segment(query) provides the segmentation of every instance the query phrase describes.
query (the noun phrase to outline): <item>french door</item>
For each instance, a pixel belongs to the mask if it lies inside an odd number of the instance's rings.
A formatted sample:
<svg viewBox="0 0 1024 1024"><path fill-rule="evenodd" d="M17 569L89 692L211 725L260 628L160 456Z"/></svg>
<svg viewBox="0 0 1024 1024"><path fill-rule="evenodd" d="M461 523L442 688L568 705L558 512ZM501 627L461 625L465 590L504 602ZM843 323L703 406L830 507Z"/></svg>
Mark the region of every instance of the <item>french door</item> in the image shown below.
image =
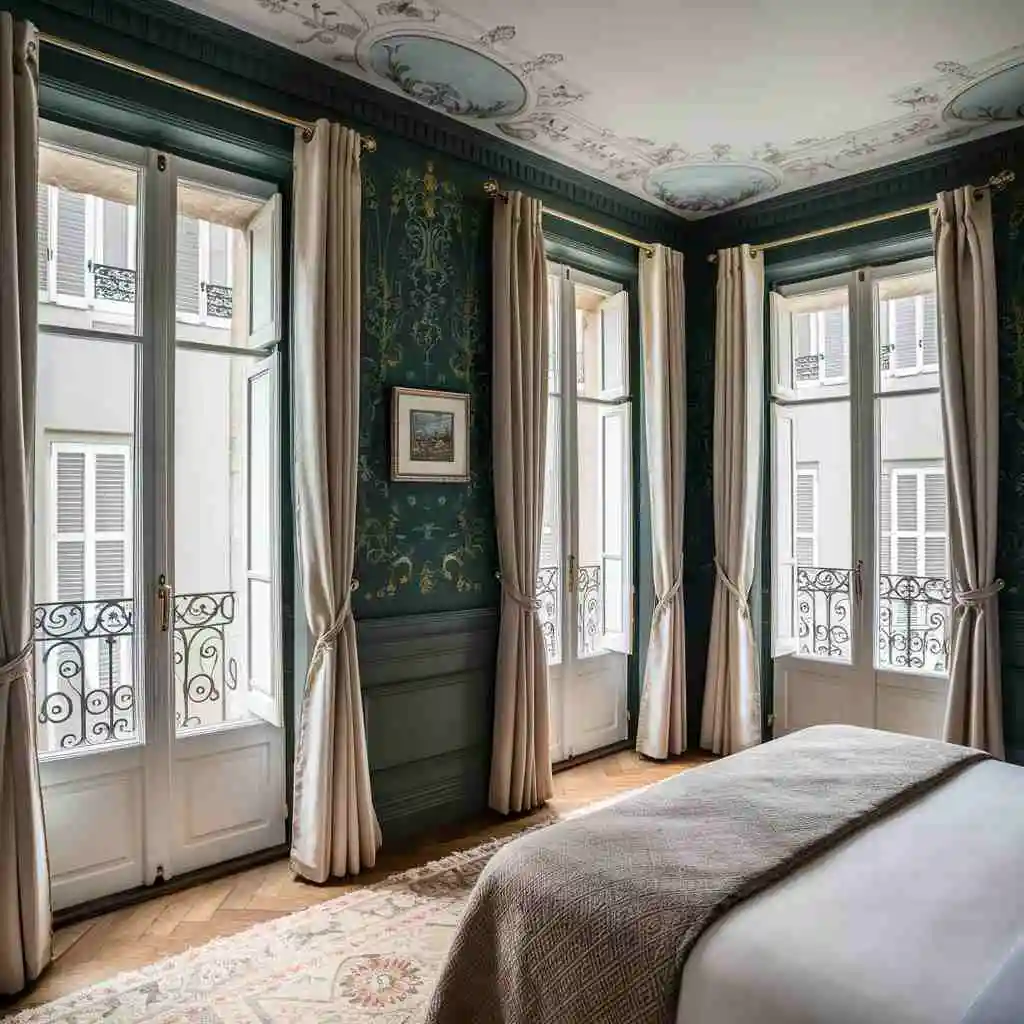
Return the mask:
<svg viewBox="0 0 1024 1024"><path fill-rule="evenodd" d="M624 739L628 736L627 685L633 626L631 419L632 402L628 374L628 297L621 285L550 263L549 268L550 359L545 490L541 561L536 587L548 659L552 760L557 762Z"/></svg>
<svg viewBox="0 0 1024 1024"><path fill-rule="evenodd" d="M279 436L276 365L279 331L280 199L269 186L175 158L51 124L43 126L38 197L40 281L35 500L35 647L38 744L54 902L58 909L284 842L285 810L277 550Z"/></svg>
<svg viewBox="0 0 1024 1024"><path fill-rule="evenodd" d="M951 612L944 451L940 407L939 336L933 263L922 260L787 287L771 294L772 432L772 596L776 734L822 722L843 722L929 736L941 734L951 637Z"/></svg>

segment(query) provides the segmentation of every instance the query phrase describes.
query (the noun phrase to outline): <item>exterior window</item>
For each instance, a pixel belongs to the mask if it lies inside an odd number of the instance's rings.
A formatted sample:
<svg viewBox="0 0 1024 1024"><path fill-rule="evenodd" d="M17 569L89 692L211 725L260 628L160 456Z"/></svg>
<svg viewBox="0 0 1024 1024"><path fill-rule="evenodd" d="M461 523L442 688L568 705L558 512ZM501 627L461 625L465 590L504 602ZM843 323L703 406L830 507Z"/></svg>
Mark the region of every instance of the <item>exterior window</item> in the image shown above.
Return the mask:
<svg viewBox="0 0 1024 1024"><path fill-rule="evenodd" d="M794 365L796 384L800 388L844 383L847 379L849 339L847 311L845 307L814 310L794 315L793 320Z"/></svg>
<svg viewBox="0 0 1024 1024"><path fill-rule="evenodd" d="M232 309L233 230L226 226L180 214L177 219L176 278L176 308L178 321L189 323L200 323L227 329L231 327Z"/></svg>
<svg viewBox="0 0 1024 1024"><path fill-rule="evenodd" d="M884 374L900 376L938 371L938 333L936 297L933 291L926 294L899 296L881 300L879 326L881 337L881 368Z"/></svg>

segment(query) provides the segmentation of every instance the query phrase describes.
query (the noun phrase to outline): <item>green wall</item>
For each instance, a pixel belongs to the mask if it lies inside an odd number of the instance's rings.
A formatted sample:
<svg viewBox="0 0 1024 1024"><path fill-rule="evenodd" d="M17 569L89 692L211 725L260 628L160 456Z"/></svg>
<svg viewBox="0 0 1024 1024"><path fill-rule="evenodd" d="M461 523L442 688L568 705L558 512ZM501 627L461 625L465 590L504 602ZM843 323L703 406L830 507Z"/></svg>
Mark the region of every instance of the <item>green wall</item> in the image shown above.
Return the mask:
<svg viewBox="0 0 1024 1024"><path fill-rule="evenodd" d="M490 281L491 201L483 193L479 173L437 158L425 149L404 145L382 147L364 162L363 351L360 422L360 476L355 608L361 618L496 605L497 593L490 440ZM471 395L470 480L467 484L398 483L390 481L390 389L397 385L463 392Z"/></svg>
<svg viewBox="0 0 1024 1024"><path fill-rule="evenodd" d="M712 373L714 334L714 272L705 255L722 246L769 241L928 201L939 191L968 183L981 184L1003 169L1016 171L1016 185L994 196L995 247L998 279L1000 338L1000 480L997 573L1008 584L1000 600L1002 646L1005 736L1010 758L1024 764L1024 130L1018 130L871 173L844 180L718 218L698 227L688 248L688 355L690 363L687 519L687 591L691 700L698 704L707 653L709 623L704 615L713 583L713 537L705 525L712 516L709 446L713 413ZM893 262L930 249L928 217L918 215L765 253L768 282L813 277L869 263ZM764 611L758 618L764 638L768 630L767 577L763 565L758 593ZM765 718L772 707L771 672L766 648L763 644Z"/></svg>

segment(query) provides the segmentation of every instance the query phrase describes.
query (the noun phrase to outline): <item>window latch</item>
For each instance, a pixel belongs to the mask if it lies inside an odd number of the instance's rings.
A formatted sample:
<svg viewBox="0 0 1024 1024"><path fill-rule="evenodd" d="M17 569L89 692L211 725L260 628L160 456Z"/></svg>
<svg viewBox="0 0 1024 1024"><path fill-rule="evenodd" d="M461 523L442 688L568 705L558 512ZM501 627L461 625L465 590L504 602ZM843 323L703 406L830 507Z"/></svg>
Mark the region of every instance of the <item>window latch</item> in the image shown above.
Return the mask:
<svg viewBox="0 0 1024 1024"><path fill-rule="evenodd" d="M158 578L157 597L160 628L161 632L168 632L170 623L170 612L171 592L170 588L167 584L166 576L162 574Z"/></svg>
<svg viewBox="0 0 1024 1024"><path fill-rule="evenodd" d="M853 573L854 579L854 587L855 599L859 604L863 598L863 560L858 559Z"/></svg>
<svg viewBox="0 0 1024 1024"><path fill-rule="evenodd" d="M575 590L576 576L576 560L575 555L571 554L568 557L568 567L566 584L569 592L571 593Z"/></svg>

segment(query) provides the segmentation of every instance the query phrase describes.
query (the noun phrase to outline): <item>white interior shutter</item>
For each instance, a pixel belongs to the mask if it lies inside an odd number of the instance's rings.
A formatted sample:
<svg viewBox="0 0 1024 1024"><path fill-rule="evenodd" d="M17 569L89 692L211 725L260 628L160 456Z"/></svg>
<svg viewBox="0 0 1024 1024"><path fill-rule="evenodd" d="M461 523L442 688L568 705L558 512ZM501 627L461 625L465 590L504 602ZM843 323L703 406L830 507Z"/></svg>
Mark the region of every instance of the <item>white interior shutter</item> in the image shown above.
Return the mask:
<svg viewBox="0 0 1024 1024"><path fill-rule="evenodd" d="M938 337L938 322L936 294L932 292L923 296L923 363L926 368L932 369L937 367L939 362Z"/></svg>
<svg viewBox="0 0 1024 1024"><path fill-rule="evenodd" d="M891 369L896 372L911 372L917 369L918 361L918 337L915 296L891 300L893 305L893 335L891 343L893 347L890 362Z"/></svg>
<svg viewBox="0 0 1024 1024"><path fill-rule="evenodd" d="M787 398L794 398L796 384L799 379L799 369L794 374L795 363L799 343L796 338L796 322L797 318L793 316L789 302L785 297L777 292L769 292L769 300L771 323L771 344L772 392L776 397ZM813 379L817 380L817 372L815 368Z"/></svg>
<svg viewBox="0 0 1024 1024"><path fill-rule="evenodd" d="M86 294L86 225L87 205L85 196L59 189L57 196L56 291L60 295L83 299Z"/></svg>
<svg viewBox="0 0 1024 1024"><path fill-rule="evenodd" d="M246 246L248 257L248 305L247 334L250 347L259 347L275 343L281 339L281 199L279 194L274 194L250 221L246 229Z"/></svg>
<svg viewBox="0 0 1024 1024"><path fill-rule="evenodd" d="M627 393L627 341L628 319L628 294L624 291L620 291L604 300L600 307L600 353L601 359L599 396L604 399L623 398Z"/></svg>
<svg viewBox="0 0 1024 1024"><path fill-rule="evenodd" d="M847 322L846 307L824 310L823 320L824 379L828 382L844 381L847 375Z"/></svg>
<svg viewBox="0 0 1024 1024"><path fill-rule="evenodd" d="M192 315L198 315L200 310L200 281L199 222L194 218L179 215L177 219L176 264L176 312Z"/></svg>
<svg viewBox="0 0 1024 1024"><path fill-rule="evenodd" d="M247 382L246 479L246 591L245 614L248 706L253 713L277 726L283 725L283 685L281 661L281 619L279 587L279 546L277 525L279 512L277 355L274 354L250 368Z"/></svg>
<svg viewBox="0 0 1024 1024"><path fill-rule="evenodd" d="M600 451L602 506L602 546L600 590L602 601L602 648L628 655L632 649L632 572L629 558L631 529L630 486L631 473L630 442L631 403L601 408L600 431Z"/></svg>
<svg viewBox="0 0 1024 1024"><path fill-rule="evenodd" d="M772 615L773 657L796 653L798 646L796 606L796 567L794 498L796 477L795 460L795 420L792 410L774 405L772 429L772 548L773 552Z"/></svg>

